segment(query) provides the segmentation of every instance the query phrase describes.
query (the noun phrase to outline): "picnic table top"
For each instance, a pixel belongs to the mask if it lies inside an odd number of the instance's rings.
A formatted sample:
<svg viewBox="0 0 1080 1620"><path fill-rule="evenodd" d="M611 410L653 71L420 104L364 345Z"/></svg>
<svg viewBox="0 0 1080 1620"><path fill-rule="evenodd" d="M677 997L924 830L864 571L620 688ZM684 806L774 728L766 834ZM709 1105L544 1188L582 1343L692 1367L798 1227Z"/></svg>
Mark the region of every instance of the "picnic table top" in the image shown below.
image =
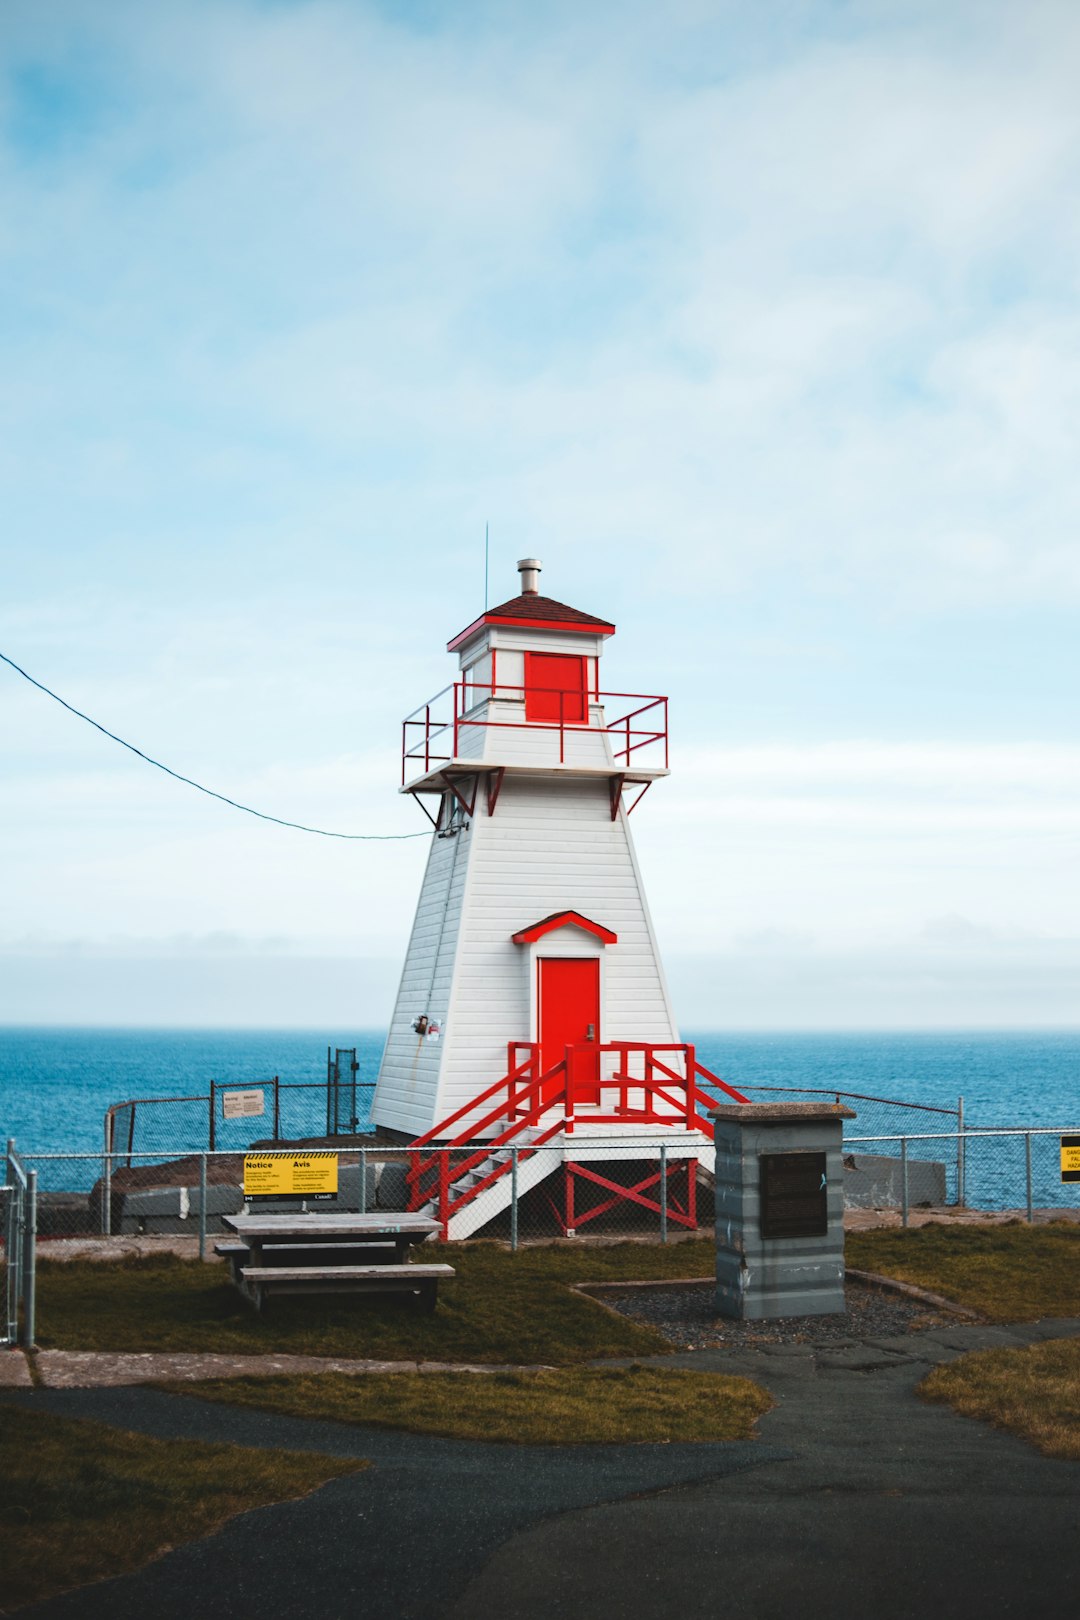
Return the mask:
<svg viewBox="0 0 1080 1620"><path fill-rule="evenodd" d="M223 1223L239 1234L252 1237L291 1236L306 1238L391 1235L398 1234L425 1236L441 1231L439 1222L429 1217L401 1212L389 1211L382 1213L324 1215L311 1212L292 1214L256 1214L222 1215Z"/></svg>

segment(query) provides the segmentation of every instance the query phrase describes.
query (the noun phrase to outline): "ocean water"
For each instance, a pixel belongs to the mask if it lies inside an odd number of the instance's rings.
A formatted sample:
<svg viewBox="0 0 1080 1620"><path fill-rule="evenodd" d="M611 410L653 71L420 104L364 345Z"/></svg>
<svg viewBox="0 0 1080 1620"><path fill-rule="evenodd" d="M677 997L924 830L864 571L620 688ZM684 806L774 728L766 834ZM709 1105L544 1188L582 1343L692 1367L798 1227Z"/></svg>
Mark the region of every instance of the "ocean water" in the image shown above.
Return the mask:
<svg viewBox="0 0 1080 1620"><path fill-rule="evenodd" d="M710 1033L696 1036L699 1061L736 1087L772 1085L846 1091L953 1110L963 1096L966 1127L975 1128L998 1126L1072 1126L1080 1122L1080 1031L1074 1030L1003 1032L900 1032L783 1034ZM853 1103L868 1130L879 1123L872 1108Z"/></svg>
<svg viewBox="0 0 1080 1620"><path fill-rule="evenodd" d="M105 1111L112 1105L134 1099L177 1098L177 1102L139 1109L136 1148L173 1144L185 1148L206 1146L208 1104L180 1100L208 1096L210 1082L240 1088L265 1087L275 1074L288 1089L283 1092L282 1128L296 1135L316 1135L326 1130L327 1046L358 1049L359 1081L374 1082L385 1038L383 1032L357 1031L328 1036L318 1031L97 1029L0 1027L0 1136L15 1137L22 1150L40 1152L101 1152ZM253 1134L271 1134L270 1120L222 1123L218 1108L219 1147L243 1146ZM371 1092L358 1090L358 1114L366 1122Z"/></svg>
<svg viewBox="0 0 1080 1620"><path fill-rule="evenodd" d="M364 1124L384 1039L381 1031L193 1031L0 1027L0 1134L30 1154L100 1154L106 1108L131 1099L170 1098L176 1101L137 1109L136 1149L171 1152L206 1147L208 1104L182 1098L206 1098L211 1078L220 1086L265 1087L275 1073L282 1080L281 1133L297 1136L322 1134L326 1127L326 1043L358 1050L357 1118ZM769 1095L758 1087L802 1088L901 1100L919 1106L901 1111L858 1100L849 1135L956 1130L955 1117L926 1110L954 1110L962 1095L968 1128L1043 1126L1080 1130L1080 1030L1005 1032L760 1033L686 1032L704 1066L760 1101ZM1037 1142L1037 1175L1043 1203L1076 1200L1075 1189L1061 1189L1050 1155L1057 1142ZM271 1119L222 1122L218 1107L217 1146L235 1149L271 1132ZM86 1163L48 1166L47 1183L79 1190L92 1184L100 1166ZM929 1143L917 1156L946 1157L946 1149ZM1011 1161L1005 1167L1009 1184L1023 1173ZM1004 1166L1004 1148L994 1150Z"/></svg>

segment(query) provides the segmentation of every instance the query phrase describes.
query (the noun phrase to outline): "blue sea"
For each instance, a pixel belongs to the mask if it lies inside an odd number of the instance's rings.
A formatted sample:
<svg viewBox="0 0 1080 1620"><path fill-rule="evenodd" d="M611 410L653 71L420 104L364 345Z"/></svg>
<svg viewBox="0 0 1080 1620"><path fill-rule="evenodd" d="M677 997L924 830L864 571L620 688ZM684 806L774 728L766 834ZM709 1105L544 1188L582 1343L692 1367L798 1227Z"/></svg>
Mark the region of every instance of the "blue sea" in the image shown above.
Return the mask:
<svg viewBox="0 0 1080 1620"><path fill-rule="evenodd" d="M207 1107L206 1099L210 1081L238 1088L265 1088L273 1075L280 1077L282 1135L321 1135L326 1129L326 1046L358 1049L357 1117L364 1124L384 1039L380 1031L196 1031L0 1027L0 1137L13 1137L26 1154L101 1153L104 1111L111 1105L134 1099L179 1099L138 1109L135 1149L170 1151L206 1147ZM686 1033L707 1068L762 1101L771 1086L861 1094L849 1135L956 1130L955 1117L929 1110L955 1110L962 1096L968 1128L1040 1125L1080 1131L1080 1029L1071 1031L880 1033ZM217 1146L236 1149L272 1132L271 1118L222 1122L218 1107ZM43 1181L79 1190L92 1184L99 1168L89 1161L51 1166ZM1049 1142L1039 1145L1039 1182L1050 1179ZM900 1111L883 1109L873 1098L899 1099L920 1107Z"/></svg>

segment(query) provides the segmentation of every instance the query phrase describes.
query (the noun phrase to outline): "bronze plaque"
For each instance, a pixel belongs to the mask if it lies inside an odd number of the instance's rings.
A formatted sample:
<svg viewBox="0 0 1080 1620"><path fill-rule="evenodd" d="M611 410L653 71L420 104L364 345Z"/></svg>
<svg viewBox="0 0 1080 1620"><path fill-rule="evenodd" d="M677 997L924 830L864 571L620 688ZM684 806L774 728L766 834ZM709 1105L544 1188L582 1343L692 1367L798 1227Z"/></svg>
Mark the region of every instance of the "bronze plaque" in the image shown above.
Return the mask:
<svg viewBox="0 0 1080 1620"><path fill-rule="evenodd" d="M762 1237L767 1239L824 1236L828 1232L826 1158L824 1151L763 1154L759 1157L760 1178L760 1217Z"/></svg>

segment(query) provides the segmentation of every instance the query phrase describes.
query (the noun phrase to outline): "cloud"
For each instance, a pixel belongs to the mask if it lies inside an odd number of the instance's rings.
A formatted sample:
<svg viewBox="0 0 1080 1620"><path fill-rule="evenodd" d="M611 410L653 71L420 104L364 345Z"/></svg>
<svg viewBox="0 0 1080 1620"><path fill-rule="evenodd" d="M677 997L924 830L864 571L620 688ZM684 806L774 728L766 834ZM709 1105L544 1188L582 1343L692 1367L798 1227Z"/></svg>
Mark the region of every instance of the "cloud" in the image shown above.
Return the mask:
<svg viewBox="0 0 1080 1620"><path fill-rule="evenodd" d="M1080 416L1072 367L1079 121L1073 91L1079 32L1069 7L1044 6L1018 21L1002 6L879 13L839 30L825 7L805 8L794 35L723 6L711 21L688 7L665 34L644 9L619 12L620 46L610 51L610 9L583 20L560 10L541 28L470 16L426 31L365 6L122 7L82 25L106 64L93 136L50 157L44 191L40 154L8 152L9 264L23 290L7 373L11 455L39 474L60 453L85 523L133 529L167 497L171 536L220 534L244 510L276 548L302 514L325 538L409 521L417 533L473 513L477 485L513 518L524 545L551 534L649 551L659 533L678 533L686 570L666 585L686 596L691 578L727 591L792 567L809 590L826 593L885 583L908 613L969 602L1052 601L1080 586L1073 452ZM25 12L10 51L71 67L60 38ZM67 504L22 484L32 530Z"/></svg>
<svg viewBox="0 0 1080 1620"><path fill-rule="evenodd" d="M686 745L635 820L658 924L672 947L776 959L911 947L929 918L960 917L1000 939L1066 937L1080 764L1072 741L1073 633L1065 622L1080 593L1076 280L1080 264L1080 23L1071 4L734 5L403 8L339 2L83 5L9 5L0 60L0 472L7 489L2 646L72 701L182 772L277 815L347 830L413 831L417 812L396 798L396 718L446 681L443 644L478 609L485 518L493 518L496 591L511 590L515 555L542 554L551 591L629 623L620 686L671 682ZM302 954L346 929L363 952L400 959L424 843L347 848L247 824L121 755L11 677L0 710L6 860L0 932L75 939L289 939Z"/></svg>

